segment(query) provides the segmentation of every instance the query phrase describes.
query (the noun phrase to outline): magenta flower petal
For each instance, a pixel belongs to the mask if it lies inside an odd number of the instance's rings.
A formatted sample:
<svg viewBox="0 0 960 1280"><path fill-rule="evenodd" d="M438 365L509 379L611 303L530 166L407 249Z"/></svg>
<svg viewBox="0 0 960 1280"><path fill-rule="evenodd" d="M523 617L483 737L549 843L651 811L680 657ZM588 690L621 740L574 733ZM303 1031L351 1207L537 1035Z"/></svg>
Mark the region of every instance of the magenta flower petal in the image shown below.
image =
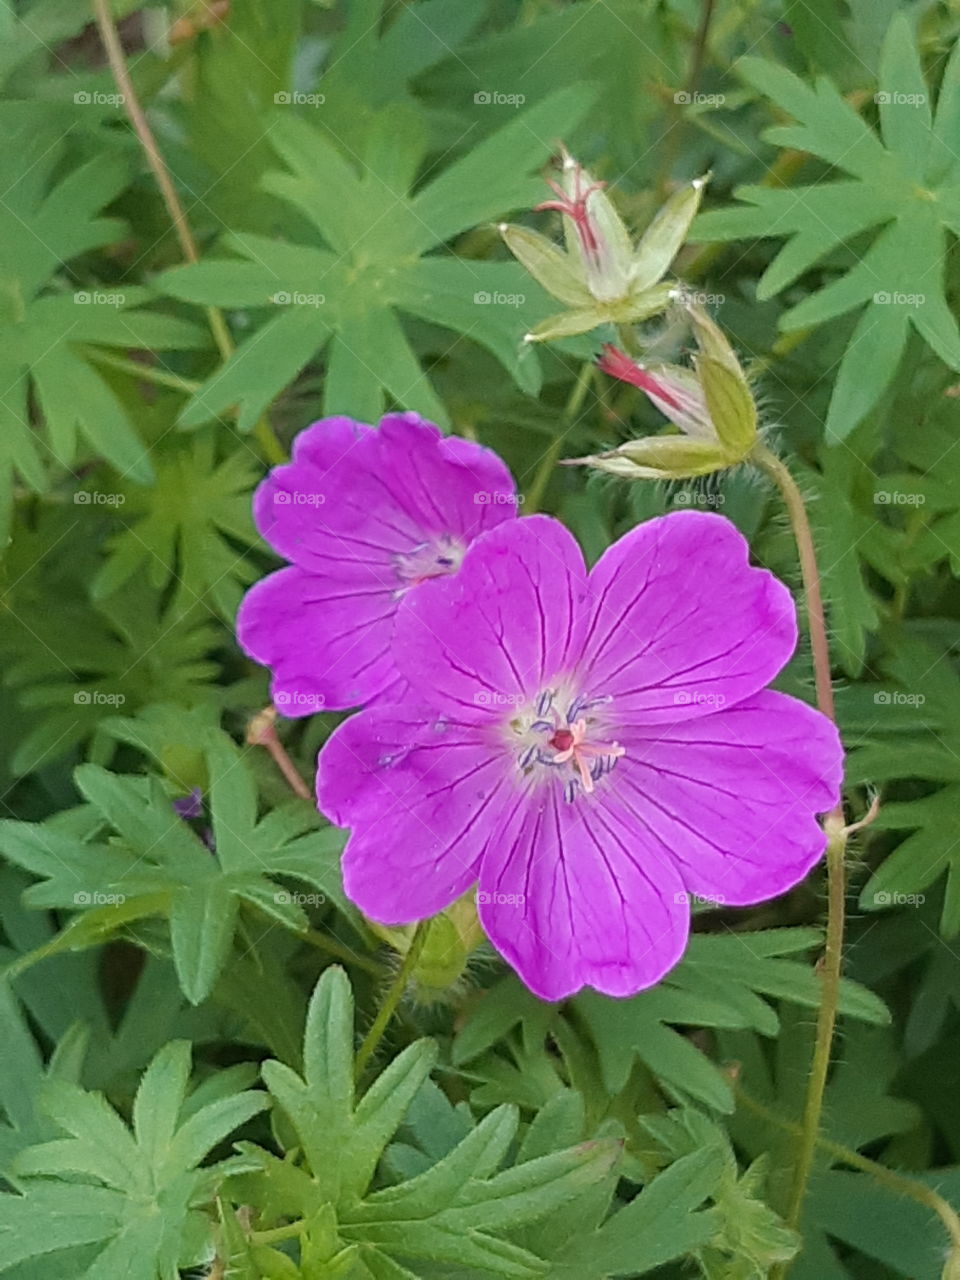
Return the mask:
<svg viewBox="0 0 960 1280"><path fill-rule="evenodd" d="M649 724L705 715L737 702L765 687L788 661L797 643L796 611L788 589L767 571L749 566L749 545L733 524L717 514L680 511L642 524L621 538L601 558L589 576L593 608L586 646L585 682L615 699L621 720Z"/></svg>
<svg viewBox="0 0 960 1280"><path fill-rule="evenodd" d="M415 706L369 708L350 718L335 731L321 753L317 784L318 804L336 823L354 828L343 857L344 884L348 895L369 917L385 924L407 923L432 915L462 895L477 879L480 857L509 775L507 762L491 745L486 728L451 721Z"/></svg>
<svg viewBox="0 0 960 1280"><path fill-rule="evenodd" d="M587 574L582 554L573 536L560 523L545 516L530 516L484 535L482 555L468 556L456 577L435 580L407 599L398 614L395 638L397 667L423 699L455 713L502 718L504 711L530 701L548 676L575 663L580 651Z"/></svg>
<svg viewBox="0 0 960 1280"><path fill-rule="evenodd" d="M504 826L491 841L481 863L477 898L480 919L492 943L522 976L532 991L545 1000L561 1000L587 985L612 996L626 996L655 983L682 957L690 928L684 883L673 860L664 856L655 840L644 838L623 806L607 794L592 807L564 802L562 790L552 786L540 796L527 793L515 798Z"/></svg>
<svg viewBox="0 0 960 1280"><path fill-rule="evenodd" d="M438 429L411 413L386 416L377 430L344 417L317 422L296 437L291 463L274 469L258 489L254 501L255 519L263 537L298 570L275 575L252 589L240 610L237 627L239 643L253 658L273 669L277 708L285 714L304 714L321 706L335 711L394 694L399 677L389 657L395 612L402 598L429 578L455 574L467 547L478 535L516 516L517 498L510 474L497 455L469 441L443 437Z"/></svg>
<svg viewBox="0 0 960 1280"><path fill-rule="evenodd" d="M390 653L390 636L397 605L392 590L373 584L345 583L289 565L260 581L246 594L238 613L237 628L243 647L254 660L272 670L271 694L274 705L284 716L301 716L361 704L374 688L384 695L388 689L403 689Z"/></svg>
<svg viewBox="0 0 960 1280"><path fill-rule="evenodd" d="M558 1000L587 985L621 997L653 984L678 960L686 941L691 894L739 905L779 894L803 878L826 844L816 816L833 807L839 793L841 752L835 729L819 712L782 695L761 691L792 653L797 629L791 597L767 572L750 567L744 538L722 517L684 514L652 521L620 539L587 578L577 545L562 526L546 517L529 517L487 532L472 544L456 577L437 578L407 595L397 615L393 644L398 671L410 683L401 706L364 712L338 731L321 753L318 799L331 819L353 828L345 858L347 893L377 920L406 921L442 908L477 880L479 908L490 938L535 992Z"/></svg>
<svg viewBox="0 0 960 1280"><path fill-rule="evenodd" d="M843 756L837 728L826 717L800 701L772 691L764 691L736 705L701 718L663 726L646 738L634 727L623 734L626 754L618 769L625 804L664 857L673 857L689 894L730 906L749 905L778 895L800 882L825 851L826 837L815 815L832 809L839 799Z"/></svg>

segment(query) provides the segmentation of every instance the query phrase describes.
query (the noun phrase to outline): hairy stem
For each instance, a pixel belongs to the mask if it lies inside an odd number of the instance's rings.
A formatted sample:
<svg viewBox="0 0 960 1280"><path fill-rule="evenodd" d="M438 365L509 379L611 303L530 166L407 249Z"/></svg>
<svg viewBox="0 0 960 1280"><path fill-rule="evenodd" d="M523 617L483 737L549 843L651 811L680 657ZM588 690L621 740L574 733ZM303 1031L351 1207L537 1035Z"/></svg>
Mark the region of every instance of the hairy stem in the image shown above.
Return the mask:
<svg viewBox="0 0 960 1280"><path fill-rule="evenodd" d="M357 1054L355 1062L355 1078L359 1080L369 1061L376 1050L391 1020L399 1005L425 944L430 920L422 920L418 924L411 940L410 945L384 998L376 1017Z"/></svg>
<svg viewBox="0 0 960 1280"><path fill-rule="evenodd" d="M950 1204L931 1187L868 1158L856 1151L830 1139L818 1135L815 1146L839 1162L869 1175L882 1185L917 1202L936 1214L944 1225L954 1249L960 1250L960 1217ZM764 1120L798 1137L802 1135L802 1126L780 1115L753 1098L738 1085L736 1089L737 1098L751 1111Z"/></svg>
<svg viewBox="0 0 960 1280"><path fill-rule="evenodd" d="M825 951L822 967L822 996L818 1011L814 1049L809 1078L786 1219L790 1228L798 1227L821 1128L824 1098L836 1025L842 968L846 883L845 852L848 833L844 823L841 803L826 816L827 850L827 918ZM813 536L803 497L788 467L766 445L758 444L751 458L774 481L787 508L798 550L806 604L818 707L832 720L836 719L822 592ZM774 1280L786 1275L789 1263L782 1263L772 1274Z"/></svg>
<svg viewBox="0 0 960 1280"><path fill-rule="evenodd" d="M246 736L247 744L264 747L269 753L293 792L301 799L312 801L313 797L310 789L298 772L296 767L278 738L275 727L276 709L270 706L253 717L248 726Z"/></svg>
<svg viewBox="0 0 960 1280"><path fill-rule="evenodd" d="M124 108L155 178L185 260L192 264L200 261L200 254L181 200L134 86L118 31L110 10L109 0L92 0L94 16L115 83L120 91ZM222 361L228 360L234 352L235 347L224 317L219 308L209 306L205 309L210 329ZM256 425L254 433L268 462L275 464L286 461L286 454L265 416Z"/></svg>

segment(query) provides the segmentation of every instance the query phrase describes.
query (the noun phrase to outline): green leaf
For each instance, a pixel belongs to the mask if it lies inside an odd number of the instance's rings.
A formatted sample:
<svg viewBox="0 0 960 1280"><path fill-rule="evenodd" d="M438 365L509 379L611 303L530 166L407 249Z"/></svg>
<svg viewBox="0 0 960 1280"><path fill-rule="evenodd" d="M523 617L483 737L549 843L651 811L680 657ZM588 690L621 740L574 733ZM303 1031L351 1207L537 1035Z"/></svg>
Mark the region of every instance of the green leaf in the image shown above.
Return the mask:
<svg viewBox="0 0 960 1280"><path fill-rule="evenodd" d="M65 1136L26 1149L17 1162L20 1195L0 1197L0 1271L83 1244L103 1243L104 1247L78 1280L145 1280L176 1275L188 1222L197 1223L196 1205L203 1202L217 1167L199 1167L212 1148L267 1105L266 1096L255 1092L237 1092L197 1108L184 1124L179 1123L189 1078L190 1046L175 1041L159 1053L143 1077L135 1100L133 1133L102 1097L61 1081L50 1081L41 1094L41 1104ZM212 1239L214 1221L204 1218L203 1234Z"/></svg>
<svg viewBox="0 0 960 1280"><path fill-rule="evenodd" d="M929 96L911 27L905 15L897 13L888 30L881 61L879 92L881 135L875 134L826 78L810 87L786 69L754 57L738 63L746 80L799 123L768 130L769 141L809 153L853 176L796 188L765 186L742 187L735 193L749 207L705 213L694 223L694 239L721 240L786 234L790 237L758 282L761 300L781 292L857 236L874 228L876 237L850 268L835 275L827 266L825 283L782 314L781 327L788 332L814 327L864 307L840 364L827 417L827 440L844 441L882 397L894 378L912 327L951 368L960 368L960 333L945 296L944 272L946 232L960 228L960 158L943 145L943 135L931 123ZM960 79L960 49L954 50L941 83L942 116L946 119Z"/></svg>
<svg viewBox="0 0 960 1280"><path fill-rule="evenodd" d="M486 345L526 390L535 392L538 382L529 354L521 359L522 337L542 315L525 296L524 273L513 265L483 263L434 251L478 221L536 202L540 181L530 173L549 157L552 136L570 129L589 107L591 91L577 87L560 90L525 111L413 193L398 193L395 185L400 177L408 189L416 173L415 152L398 162L395 137L377 122L368 134L362 168L305 121L285 116L274 123L270 137L288 169L267 179L268 190L301 212L325 247L235 236L230 246L257 264L203 263L166 272L160 285L173 296L208 305L269 305L271 297L283 311L260 327L186 407L183 422L192 426L240 404L239 427L249 430L280 389L329 345L325 409L373 419L389 401L446 423L446 414L398 317L400 312L429 319Z"/></svg>

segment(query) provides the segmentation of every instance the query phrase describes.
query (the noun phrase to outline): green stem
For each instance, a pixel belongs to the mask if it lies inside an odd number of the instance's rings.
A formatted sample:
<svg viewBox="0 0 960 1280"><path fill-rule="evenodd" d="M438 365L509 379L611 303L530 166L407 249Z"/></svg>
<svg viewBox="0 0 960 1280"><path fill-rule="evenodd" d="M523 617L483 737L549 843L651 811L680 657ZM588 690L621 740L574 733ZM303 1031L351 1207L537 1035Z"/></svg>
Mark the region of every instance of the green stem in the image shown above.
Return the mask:
<svg viewBox="0 0 960 1280"><path fill-rule="evenodd" d="M960 1250L960 1216L946 1200L931 1188L862 1155L858 1152L828 1138L818 1136L816 1146L839 1162L872 1176L876 1181L897 1193L906 1196L934 1212L941 1220L949 1236L954 1249ZM762 1119L798 1137L802 1135L802 1126L781 1116L749 1095L738 1085L735 1091L739 1101Z"/></svg>
<svg viewBox="0 0 960 1280"><path fill-rule="evenodd" d="M845 827L841 803L826 816L827 848L827 918L825 951L822 969L822 994L819 1006L813 1055L786 1219L790 1228L798 1228L821 1127L824 1097L835 1034L842 968L846 883L845 852L848 832ZM766 445L757 444L751 459L774 481L785 503L794 533L803 580L818 707L833 721L836 717L821 584L813 536L802 494L786 465ZM781 1263L772 1274L771 1280L782 1280L790 1264Z"/></svg>
<svg viewBox="0 0 960 1280"><path fill-rule="evenodd" d="M551 443L542 459L524 499L524 514L533 514L539 510L552 472L556 466L569 428L579 412L593 376L594 364L589 360L582 365L575 383L564 409L561 421L562 429Z"/></svg>
<svg viewBox="0 0 960 1280"><path fill-rule="evenodd" d="M184 258L191 265L200 261L200 253L171 175L156 140L132 80L119 34L110 10L109 0L92 0L94 16L114 79L121 93L124 109L138 139L156 181L173 226ZM206 307L207 320L221 359L226 362L233 354L235 347L225 319L218 307ZM265 416L257 423L254 433L268 462L272 464L285 461L286 454Z"/></svg>
<svg viewBox="0 0 960 1280"><path fill-rule="evenodd" d="M382 968L376 961L358 953L345 944L330 936L317 930L307 929L296 933L302 940L345 964L352 965L376 977L382 976Z"/></svg>
<svg viewBox="0 0 960 1280"><path fill-rule="evenodd" d="M700 19L694 41L688 78L686 88L690 101L698 91L706 58L709 34L715 10L715 0L702 0Z"/></svg>
<svg viewBox="0 0 960 1280"><path fill-rule="evenodd" d="M84 347L86 354L96 362L126 373L141 380L190 394L199 390L203 384L198 381L184 378L170 372L117 355L110 351L93 346Z"/></svg>
<svg viewBox="0 0 960 1280"><path fill-rule="evenodd" d="M369 1061L376 1050L390 1022L400 1003L410 977L419 959L426 941L430 920L423 920L418 923L409 947L380 1007L374 1022L357 1053L355 1064L355 1078L359 1080Z"/></svg>

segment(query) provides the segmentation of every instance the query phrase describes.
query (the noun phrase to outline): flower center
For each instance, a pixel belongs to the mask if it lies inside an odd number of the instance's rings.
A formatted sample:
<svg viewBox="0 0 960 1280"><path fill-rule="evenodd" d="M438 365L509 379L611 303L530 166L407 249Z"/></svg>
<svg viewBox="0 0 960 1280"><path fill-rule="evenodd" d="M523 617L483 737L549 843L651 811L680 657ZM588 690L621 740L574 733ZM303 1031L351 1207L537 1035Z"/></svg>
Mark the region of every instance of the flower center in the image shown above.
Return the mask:
<svg viewBox="0 0 960 1280"><path fill-rule="evenodd" d="M431 578L453 574L458 571L466 550L463 543L451 535L440 535L414 547L408 552L396 554L393 558L394 569L404 589L417 585Z"/></svg>
<svg viewBox="0 0 960 1280"><path fill-rule="evenodd" d="M609 698L566 697L558 690L544 690L534 704L510 723L518 742L517 763L524 777L538 771L544 779L554 777L563 780L565 798L572 802L581 792L591 795L599 778L610 773L625 750L617 741L603 741L603 727L598 709L608 704Z"/></svg>

